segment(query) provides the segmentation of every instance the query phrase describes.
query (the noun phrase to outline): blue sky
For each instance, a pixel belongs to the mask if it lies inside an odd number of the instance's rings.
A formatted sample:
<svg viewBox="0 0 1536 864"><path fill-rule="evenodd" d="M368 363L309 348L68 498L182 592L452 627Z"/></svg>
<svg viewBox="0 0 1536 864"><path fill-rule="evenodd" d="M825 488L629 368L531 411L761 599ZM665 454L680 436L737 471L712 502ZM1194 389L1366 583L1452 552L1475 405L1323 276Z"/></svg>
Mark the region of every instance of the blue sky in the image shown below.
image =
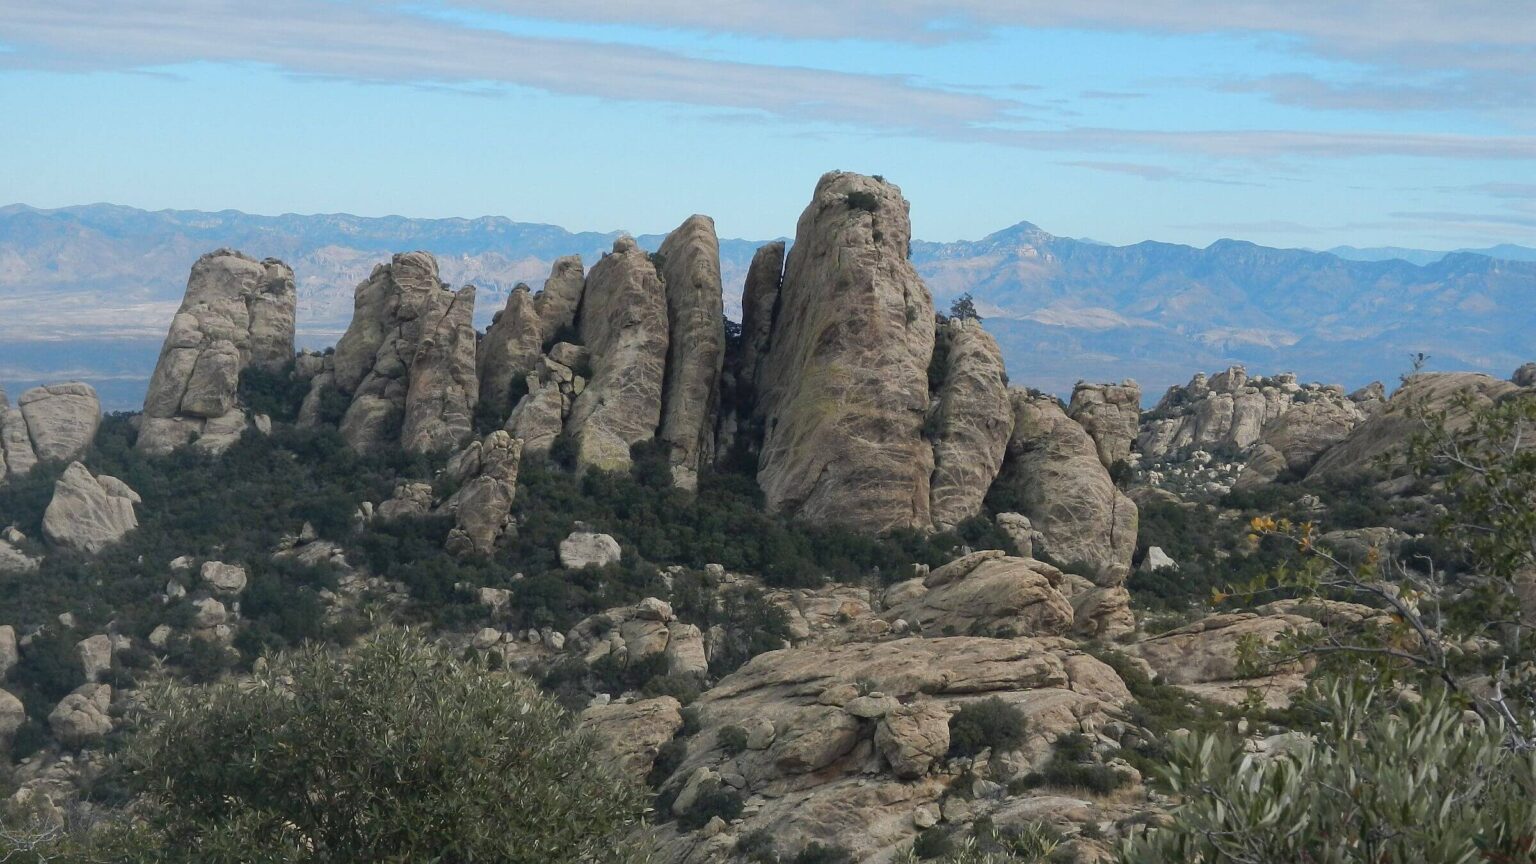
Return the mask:
<svg viewBox="0 0 1536 864"><path fill-rule="evenodd" d="M1340 243L1444 248L1536 242L1536 40L1529 0L1289 0L1012 0L901 0L831 3L820 0L657 0L644 4L591 0L267 0L0 0L0 110L9 120L0 145L0 201L47 207L103 201L153 208L451 216L500 215L583 230L665 231L694 211L713 214L723 235L756 238L790 234L819 173L836 168L886 175L913 201L914 234L935 241L977 237L1024 219L1055 233L1124 244L1150 238L1203 245L1223 236L1322 249Z"/></svg>

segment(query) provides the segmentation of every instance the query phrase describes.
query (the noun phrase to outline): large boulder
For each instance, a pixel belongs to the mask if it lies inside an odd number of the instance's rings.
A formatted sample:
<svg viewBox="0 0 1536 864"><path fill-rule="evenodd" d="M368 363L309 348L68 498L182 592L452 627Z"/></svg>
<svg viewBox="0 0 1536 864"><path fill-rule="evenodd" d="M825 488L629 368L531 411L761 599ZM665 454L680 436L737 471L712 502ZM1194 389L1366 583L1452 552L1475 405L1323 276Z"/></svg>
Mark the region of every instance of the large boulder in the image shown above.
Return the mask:
<svg viewBox="0 0 1536 864"><path fill-rule="evenodd" d="M575 441L578 467L611 470L627 468L631 463L631 446L654 438L661 419L662 395L669 340L667 300L663 284L649 256L629 237L621 237L588 274L579 323L581 339L592 355L593 377L573 403L564 431Z"/></svg>
<svg viewBox="0 0 1536 864"><path fill-rule="evenodd" d="M742 296L742 341L735 372L737 384L749 397L755 393L772 340L776 309L783 278L786 248L783 240L765 244L756 251L749 266Z"/></svg>
<svg viewBox="0 0 1536 864"><path fill-rule="evenodd" d="M45 538L55 546L94 554L119 541L138 526L133 504L142 502L140 496L116 478L105 475L94 476L78 461L68 466L55 485L53 497L45 511L42 526Z"/></svg>
<svg viewBox="0 0 1536 864"><path fill-rule="evenodd" d="M1128 379L1119 384L1097 384L1080 382L1074 387L1068 410L1069 416L1083 426L1093 440L1101 461L1107 468L1123 461L1129 461L1132 448L1138 434L1141 410L1141 388L1136 381Z"/></svg>
<svg viewBox="0 0 1536 864"><path fill-rule="evenodd" d="M935 341L933 299L906 256L911 234L907 203L897 187L883 180L837 171L820 178L812 201L800 218L781 288L770 346L759 381L759 407L766 429L757 478L772 509L817 522L869 532L931 527L929 491L934 451L921 434L928 403L927 370Z"/></svg>
<svg viewBox="0 0 1536 864"><path fill-rule="evenodd" d="M928 424L934 452L934 469L930 485L930 510L934 526L944 531L981 512L984 497L1000 470L1013 424L1004 361L994 338L982 328L978 320L954 318L940 327L936 337L935 358L940 367Z"/></svg>
<svg viewBox="0 0 1536 864"><path fill-rule="evenodd" d="M670 695L630 702L617 702L588 708L580 714L580 727L595 734L610 753L615 756L622 771L636 781L643 781L651 770L661 746L672 740L684 723L679 702Z"/></svg>
<svg viewBox="0 0 1536 864"><path fill-rule="evenodd" d="M619 562L622 557L622 548L611 535L592 532L579 522L575 530L560 543L558 552L562 567L569 569L582 569L588 567L602 567Z"/></svg>
<svg viewBox="0 0 1536 864"><path fill-rule="evenodd" d="M497 542L511 527L511 509L516 493L518 472L522 451L522 441L501 430L496 430L482 441L473 443L460 459L471 463L462 469L469 477L445 505L455 514L455 526L449 533L446 549L451 553L488 555L493 551Z"/></svg>
<svg viewBox="0 0 1536 864"><path fill-rule="evenodd" d="M240 374L249 366L277 372L294 358L296 292L292 270L276 258L259 261L234 250L221 249L201 256L192 268L184 299L172 322L147 390L137 447L145 452L163 453L189 442L211 452L219 452L237 441L248 420L237 399Z"/></svg>
<svg viewBox="0 0 1536 864"><path fill-rule="evenodd" d="M687 489L696 489L699 467L714 460L716 418L725 345L723 301L718 243L712 218L694 214L666 237L659 250L660 274L665 285L670 331L659 437L669 445L675 485Z"/></svg>
<svg viewBox="0 0 1536 864"><path fill-rule="evenodd" d="M1240 486L1247 487L1273 479L1284 471L1304 473L1320 455L1347 438L1368 416L1367 410L1358 402L1337 390L1326 390L1320 392L1308 401L1295 404L1286 411L1265 425L1238 482Z"/></svg>
<svg viewBox="0 0 1536 864"><path fill-rule="evenodd" d="M24 704L17 697L5 690L0 690L0 747L9 748L14 736L26 722L26 713Z"/></svg>
<svg viewBox="0 0 1536 864"><path fill-rule="evenodd" d="M1137 449L1144 460L1157 461L1173 458L1196 450L1239 453L1258 443L1264 426L1322 387L1297 385L1294 374L1287 373L1268 378L1250 378L1243 366L1235 366L1214 375L1196 374L1188 385L1171 387L1148 415L1137 438Z"/></svg>
<svg viewBox="0 0 1536 864"><path fill-rule="evenodd" d="M564 333L572 330L584 295L585 279L580 256L571 255L556 259L551 266L551 272L542 289L535 297L535 304L539 317L542 336L544 345L561 340Z"/></svg>
<svg viewBox="0 0 1536 864"><path fill-rule="evenodd" d="M22 476L30 472L38 462L24 416L19 408L10 406L4 390L0 388L0 483L10 476Z"/></svg>
<svg viewBox="0 0 1536 864"><path fill-rule="evenodd" d="M1392 473L1402 472L1409 440L1424 428L1418 416L1423 412L1446 414L1446 428L1452 432L1467 428L1473 413L1460 408L1459 399L1468 399L1473 410L1489 407L1510 396L1528 391L1511 382L1478 373L1420 373L1409 378L1384 406L1355 428L1345 440L1324 452L1308 472L1307 479L1327 479L1359 475L1384 466Z"/></svg>
<svg viewBox="0 0 1536 864"><path fill-rule="evenodd" d="M33 388L22 393L17 402L37 459L47 461L72 461L82 456L94 440L101 418L100 401L94 388L82 382L68 382Z"/></svg>
<svg viewBox="0 0 1536 864"><path fill-rule="evenodd" d="M1008 506L1029 518L1049 558L1065 566L1081 564L1089 568L1093 581L1106 588L1121 584L1128 578L1136 541L1138 518L1136 505L1114 485L1093 441L1083 427L1068 417L1055 397L1035 396L1018 389L1011 391L1015 421L1001 475L997 481Z"/></svg>
<svg viewBox="0 0 1536 864"><path fill-rule="evenodd" d="M887 593L886 618L905 620L924 635L991 635L1014 636L1065 635L1073 629L1074 609L1060 590L1063 574L1055 568L1038 561L1005 556L1002 552L990 550L970 554L932 571L926 578L896 584Z"/></svg>
<svg viewBox="0 0 1536 864"><path fill-rule="evenodd" d="M1319 627L1315 621L1302 615L1280 612L1273 614L1239 612L1217 614L1134 644L1128 651L1146 661L1154 672L1166 683L1181 686L1197 695L1226 703L1241 702L1250 690L1261 692L1271 704L1283 705L1304 684L1299 665L1273 670L1262 676L1248 676L1243 665L1244 649L1248 646L1258 649L1273 646L1288 635L1314 632Z"/></svg>
<svg viewBox="0 0 1536 864"><path fill-rule="evenodd" d="M479 385L475 372L477 333L472 322L476 288L467 286L456 292L439 291L432 294L421 336L410 371L402 424L401 443L406 451L416 453L442 452L462 446L473 432Z"/></svg>
<svg viewBox="0 0 1536 864"><path fill-rule="evenodd" d="M98 683L86 683L65 696L49 715L49 724L54 737L66 747L80 747L98 741L111 731L113 726L109 712L113 690L110 685Z"/></svg>

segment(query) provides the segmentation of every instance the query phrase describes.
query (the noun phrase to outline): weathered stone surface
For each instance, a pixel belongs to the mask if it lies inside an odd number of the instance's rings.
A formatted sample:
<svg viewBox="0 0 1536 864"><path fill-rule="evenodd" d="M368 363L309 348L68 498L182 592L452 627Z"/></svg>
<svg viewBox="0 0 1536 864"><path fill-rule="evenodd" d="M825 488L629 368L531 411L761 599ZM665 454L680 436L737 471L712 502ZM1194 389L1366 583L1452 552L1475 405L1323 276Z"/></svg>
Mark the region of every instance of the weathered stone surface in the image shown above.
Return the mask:
<svg viewBox="0 0 1536 864"><path fill-rule="evenodd" d="M1408 440L1423 427L1413 415L1416 408L1447 412L1447 429L1453 432L1465 428L1471 418L1469 412L1454 408L1459 396L1470 397L1473 409L1487 407L1522 390L1517 385L1479 373L1422 373L1413 376L1395 392L1387 404L1356 427L1344 441L1326 451L1312 467L1307 476L1309 480L1346 477L1363 473L1379 467L1383 458L1390 461L1394 473L1401 470Z"/></svg>
<svg viewBox="0 0 1536 864"><path fill-rule="evenodd" d="M1082 638L1104 640L1118 639L1136 631L1136 619L1131 609L1129 592L1124 586L1100 587L1086 579L1072 574L1064 574L1064 592L1073 610L1073 634Z"/></svg>
<svg viewBox="0 0 1536 864"><path fill-rule="evenodd" d="M207 561L202 564L199 573L201 581L213 592L224 595L237 595L245 589L248 579L245 569L238 565L215 561Z"/></svg>
<svg viewBox="0 0 1536 864"><path fill-rule="evenodd" d="M386 520L426 515L432 509L434 502L434 494L431 484L422 482L405 482L396 485L391 498L379 504L375 512L378 517Z"/></svg>
<svg viewBox="0 0 1536 864"><path fill-rule="evenodd" d="M1261 646L1271 644L1288 632L1311 632L1317 625L1307 617L1291 614L1260 615L1248 612L1218 614L1137 643L1129 648L1129 652L1146 660L1167 683L1183 685L1239 680L1240 643L1250 641Z"/></svg>
<svg viewBox="0 0 1536 864"><path fill-rule="evenodd" d="M475 371L477 335L473 323L475 287L467 286L456 292L439 291L433 294L410 373L403 420L402 445L408 452L427 453L458 448L471 436L479 386Z"/></svg>
<svg viewBox="0 0 1536 864"><path fill-rule="evenodd" d="M905 594L906 600L887 607L885 617L904 619L925 635L991 635L1014 636L1063 635L1071 631L1074 618L1073 609L1058 588L1063 575L1053 567L1031 559L1007 557L994 550L970 554L932 572L923 582L921 592L900 583L892 588L887 599Z"/></svg>
<svg viewBox="0 0 1536 864"><path fill-rule="evenodd" d="M534 369L543 352L543 331L533 295L526 284L518 283L509 295L502 311L498 312L479 345L477 360L480 399L500 416L508 414L513 407L512 390L514 382L521 384Z"/></svg>
<svg viewBox="0 0 1536 864"><path fill-rule="evenodd" d="M619 561L622 556L622 551L618 543L611 535L591 532L580 526L560 543L559 554L562 567L570 569L580 569L591 566L602 567Z"/></svg>
<svg viewBox="0 0 1536 864"><path fill-rule="evenodd" d="M914 704L901 706L896 710L883 716L876 728L874 744L898 778L910 780L925 775L935 762L945 756L950 746L949 721L950 713L941 703L924 701Z"/></svg>
<svg viewBox="0 0 1536 864"><path fill-rule="evenodd" d="M105 634L98 634L82 640L75 645L76 656L80 663L85 681L96 682L111 669L113 652L113 640Z"/></svg>
<svg viewBox="0 0 1536 864"><path fill-rule="evenodd" d="M146 452L165 452L195 440L202 448L216 453L233 442L227 428L245 426L245 416L237 402L238 377L248 365L277 372L293 358L296 296L292 270L276 259L256 260L233 250L221 249L200 257L192 268L183 302L172 322L148 387L137 448ZM204 442L205 427L213 420L222 420L221 435Z"/></svg>
<svg viewBox="0 0 1536 864"><path fill-rule="evenodd" d="M69 465L56 483L53 497L45 511L42 528L46 539L56 546L94 554L119 541L138 526L133 504L141 502L140 497L120 481L105 475L95 477L78 461Z"/></svg>
<svg viewBox="0 0 1536 864"><path fill-rule="evenodd" d="M669 675L686 675L703 676L708 673L708 659L702 632L694 624L678 623L669 627L669 636L665 653Z"/></svg>
<svg viewBox="0 0 1536 864"><path fill-rule="evenodd" d="M1137 509L1134 503L1114 486L1087 431L1067 416L1053 396L1033 397L1021 390L1011 390L1015 422L999 482L1039 534L1049 558L1067 564L1080 562L1094 568L1096 584L1109 587L1121 584L1128 577L1137 534Z"/></svg>
<svg viewBox="0 0 1536 864"><path fill-rule="evenodd" d="M1511 382L1520 387L1536 387L1536 363L1526 363L1517 369L1511 376Z"/></svg>
<svg viewBox="0 0 1536 864"><path fill-rule="evenodd" d="M662 391L669 336L666 293L649 257L627 236L614 242L613 251L594 266L588 276L580 319L581 339L593 355L593 378L574 402L565 429L574 440L579 468L622 469L631 465L630 446L654 438L661 418Z"/></svg>
<svg viewBox="0 0 1536 864"><path fill-rule="evenodd" d="M101 419L100 401L94 388L82 382L67 382L33 388L21 394L17 401L19 409L25 422L34 453L39 460L54 461L71 461L83 455L93 441Z"/></svg>
<svg viewBox="0 0 1536 864"><path fill-rule="evenodd" d="M452 497L447 505L455 515L455 528L451 530L447 540L447 550L453 554L491 554L498 540L510 529L511 511L516 492L518 472L522 451L522 442L501 429L470 446L469 451L474 451L474 474Z"/></svg>
<svg viewBox="0 0 1536 864"><path fill-rule="evenodd" d="M1093 384L1079 381L1073 391L1068 411L1069 416L1083 426L1093 440L1101 461L1107 467L1130 459L1132 447L1138 435L1141 411L1141 387L1135 380L1126 380L1119 384Z"/></svg>
<svg viewBox="0 0 1536 864"><path fill-rule="evenodd" d="M871 532L902 528L926 529L931 526L929 489L934 453L920 434L928 404L927 369L934 348L932 297L907 258L910 229L907 203L896 186L862 175L834 172L820 178L813 200L801 216L780 293L770 346L759 383L759 404L766 431L757 478L770 508L809 520Z"/></svg>
<svg viewBox="0 0 1536 864"><path fill-rule="evenodd" d="M1250 378L1242 366L1234 366L1211 377L1197 373L1188 385L1171 387L1159 403L1147 416L1137 440L1137 449L1144 459L1153 461L1167 459L1195 450L1241 452L1257 443L1265 425L1324 388L1298 385L1293 374L1286 373L1269 378Z"/></svg>
<svg viewBox="0 0 1536 864"><path fill-rule="evenodd" d="M583 300L585 284L582 262L579 256L571 255L556 259L552 265L551 272L542 289L535 297L535 306L539 315L542 337L545 344L559 338L561 332L574 326L578 310Z"/></svg>
<svg viewBox="0 0 1536 864"><path fill-rule="evenodd" d="M404 443L407 419L411 423L409 447L451 447L469 433L478 386L474 370L474 332L471 323L473 292L469 287L457 293L449 291L438 278L437 262L428 252L417 252L395 254L389 263L379 265L355 290L353 319L335 348L330 385L351 401L339 425L342 435L354 449L366 452L388 444ZM417 385L414 368L424 348L428 380Z"/></svg>
<svg viewBox="0 0 1536 864"><path fill-rule="evenodd" d="M11 407L3 389L0 389L0 483L10 476L22 476L30 472L38 460L33 449L25 418L19 408Z"/></svg>
<svg viewBox="0 0 1536 864"><path fill-rule="evenodd" d="M725 346L723 301L718 243L712 218L694 214L668 235L657 252L662 262L660 274L665 286L670 330L659 437L670 445L674 483L684 489L696 489L699 467L714 460L716 417Z"/></svg>
<svg viewBox="0 0 1536 864"><path fill-rule="evenodd" d="M17 697L5 690L0 690L0 746L9 747L16 733L26 723L26 713L24 704Z"/></svg>
<svg viewBox="0 0 1536 864"><path fill-rule="evenodd" d="M9 573L26 573L36 571L41 563L41 559L30 556L6 539L0 539L0 574Z"/></svg>
<svg viewBox="0 0 1536 864"><path fill-rule="evenodd" d="M0 625L0 681L4 681L10 671L19 662L18 643L14 628L10 625Z"/></svg>
<svg viewBox="0 0 1536 864"><path fill-rule="evenodd" d="M580 726L597 734L606 747L617 758L624 773L638 781L643 781L651 769L660 747L671 740L683 725L680 703L673 697L663 696L626 703L615 703L587 708L580 714Z"/></svg>
<svg viewBox="0 0 1536 864"><path fill-rule="evenodd" d="M934 526L944 531L981 512L983 499L1001 468L1013 422L1004 363L995 339L975 319L952 319L938 329L935 352L944 361L928 425L933 431L934 469L930 485L930 510Z"/></svg>
<svg viewBox="0 0 1536 864"><path fill-rule="evenodd" d="M97 741L112 730L112 722L108 712L111 703L112 689L109 685L97 683L87 683L65 696L49 715L49 724L55 738L66 747L78 747Z"/></svg>
<svg viewBox="0 0 1536 864"><path fill-rule="evenodd" d="M568 398L563 394L557 382L540 383L521 399L509 416L506 426L508 432L524 442L525 452L542 454L548 454L563 430Z"/></svg>
<svg viewBox="0 0 1536 864"><path fill-rule="evenodd" d="M786 247L784 241L775 241L758 248L749 266L742 297L742 342L736 372L738 386L754 392L759 385L763 364L768 354L774 329L775 314L783 277Z"/></svg>

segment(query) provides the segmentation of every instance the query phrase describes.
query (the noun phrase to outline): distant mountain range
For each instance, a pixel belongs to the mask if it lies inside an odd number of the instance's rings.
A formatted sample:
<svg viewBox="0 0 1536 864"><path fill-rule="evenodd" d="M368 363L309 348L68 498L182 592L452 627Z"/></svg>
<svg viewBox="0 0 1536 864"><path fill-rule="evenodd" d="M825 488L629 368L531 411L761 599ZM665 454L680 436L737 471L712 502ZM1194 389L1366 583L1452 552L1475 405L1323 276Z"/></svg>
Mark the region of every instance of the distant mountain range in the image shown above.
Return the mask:
<svg viewBox="0 0 1536 864"><path fill-rule="evenodd" d="M1484 369L1503 375L1536 356L1536 250L1515 246L1446 253L1401 249L1294 250L1223 239L1205 248L1150 242L1121 247L1053 236L1025 222L975 241L912 244L912 259L944 309L955 296L970 291L1002 345L1013 382L1064 394L1076 380L1140 379L1150 398L1195 372L1242 362L1257 372L1294 371L1306 378L1355 385L1405 372L1411 352L1426 351L1437 368ZM301 342L314 346L331 343L350 318L353 287L392 252L421 248L437 254L445 281L478 285L477 318L483 326L519 280L539 288L556 256L579 253L590 265L620 233L582 232L494 217L463 219L364 218L345 215L254 216L234 211L146 211L109 204L45 210L15 205L0 208L0 382L13 392L38 381L80 376L97 384L110 408L135 408L192 263L200 254L223 245L289 262L299 281ZM737 315L745 270L760 241L721 240L728 314ZM655 249L663 235L641 235L641 246Z"/></svg>

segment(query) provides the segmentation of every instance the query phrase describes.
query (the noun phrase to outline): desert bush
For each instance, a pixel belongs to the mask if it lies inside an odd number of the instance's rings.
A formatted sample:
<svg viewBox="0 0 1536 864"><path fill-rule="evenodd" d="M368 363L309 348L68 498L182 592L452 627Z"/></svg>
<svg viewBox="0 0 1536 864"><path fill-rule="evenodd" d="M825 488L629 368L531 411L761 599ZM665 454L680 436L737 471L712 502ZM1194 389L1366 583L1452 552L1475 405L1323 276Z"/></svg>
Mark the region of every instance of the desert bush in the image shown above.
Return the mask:
<svg viewBox="0 0 1536 864"><path fill-rule="evenodd" d="M956 756L972 756L987 748L1002 752L1014 748L1023 742L1026 729L1026 719L1021 710L996 697L966 704L950 718L950 754Z"/></svg>

